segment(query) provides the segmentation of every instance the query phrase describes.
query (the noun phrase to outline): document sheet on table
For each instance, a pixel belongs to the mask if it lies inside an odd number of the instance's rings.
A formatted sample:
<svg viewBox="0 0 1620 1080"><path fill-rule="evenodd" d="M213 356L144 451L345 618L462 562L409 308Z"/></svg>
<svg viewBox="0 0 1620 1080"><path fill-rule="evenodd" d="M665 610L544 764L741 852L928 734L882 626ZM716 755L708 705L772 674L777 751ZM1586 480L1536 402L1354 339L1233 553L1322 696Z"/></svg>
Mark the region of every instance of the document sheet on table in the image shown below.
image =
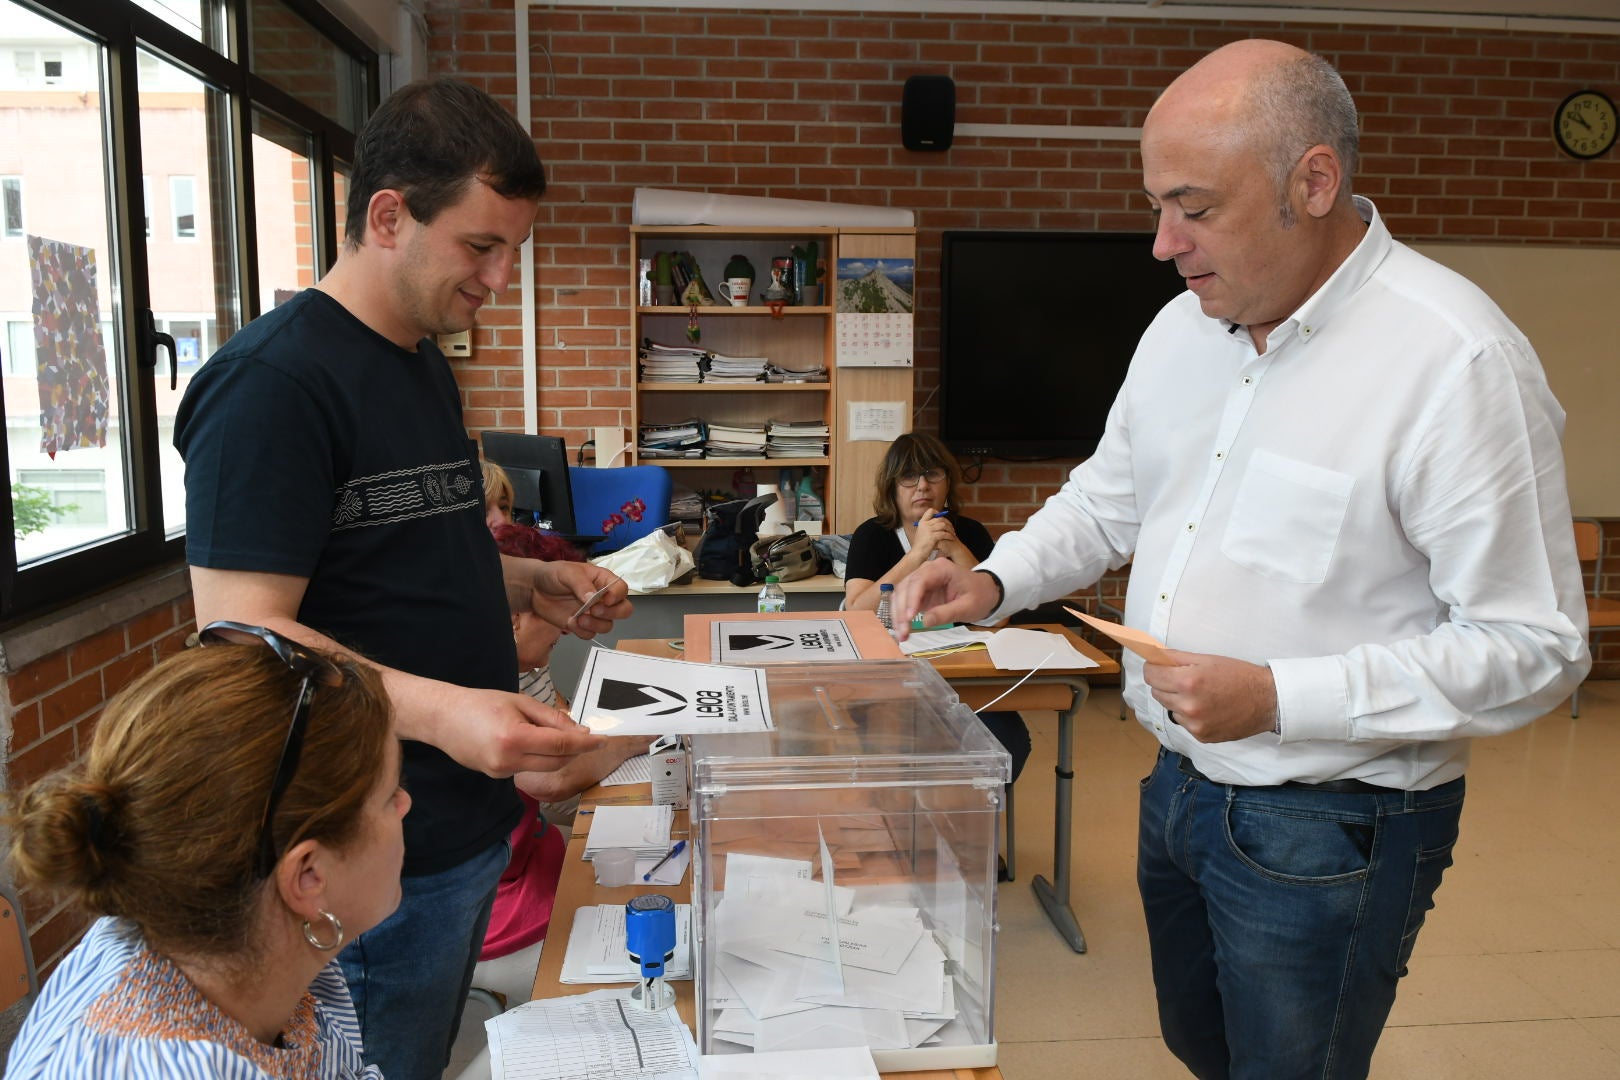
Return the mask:
<svg viewBox="0 0 1620 1080"><path fill-rule="evenodd" d="M672 1007L656 1012L646 1011L623 990L614 989L567 997L529 1001L486 1022L492 1080L604 1080L609 1077L630 1080L698 1080L699 1053L691 1033Z"/></svg>

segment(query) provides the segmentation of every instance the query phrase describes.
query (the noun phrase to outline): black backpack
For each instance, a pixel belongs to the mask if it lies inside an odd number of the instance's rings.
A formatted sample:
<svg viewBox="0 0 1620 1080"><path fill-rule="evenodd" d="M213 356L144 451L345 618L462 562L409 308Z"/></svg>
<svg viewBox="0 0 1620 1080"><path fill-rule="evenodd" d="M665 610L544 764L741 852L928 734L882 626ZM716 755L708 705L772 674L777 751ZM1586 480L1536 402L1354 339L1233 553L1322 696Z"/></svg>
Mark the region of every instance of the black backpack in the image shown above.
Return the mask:
<svg viewBox="0 0 1620 1080"><path fill-rule="evenodd" d="M737 499L711 506L704 511L704 530L696 548L694 559L698 577L714 580L729 580L740 586L751 584L753 580L750 552L767 508L777 500L777 493L771 492L748 500Z"/></svg>

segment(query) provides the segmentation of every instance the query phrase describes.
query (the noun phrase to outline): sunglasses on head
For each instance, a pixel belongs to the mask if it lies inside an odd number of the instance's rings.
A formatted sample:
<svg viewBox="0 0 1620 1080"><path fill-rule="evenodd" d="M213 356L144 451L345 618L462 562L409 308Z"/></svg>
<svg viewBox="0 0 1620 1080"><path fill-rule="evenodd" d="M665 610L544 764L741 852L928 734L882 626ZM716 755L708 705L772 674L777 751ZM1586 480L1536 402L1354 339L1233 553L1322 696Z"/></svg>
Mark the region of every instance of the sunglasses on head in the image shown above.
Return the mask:
<svg viewBox="0 0 1620 1080"><path fill-rule="evenodd" d="M266 644L301 681L293 712L271 787L261 826L255 868L256 878L267 878L273 870L278 856L272 833L273 816L298 767L316 685L339 686L343 680L342 671L328 659L305 646L264 627L224 620L208 623L197 635L202 646L221 644Z"/></svg>

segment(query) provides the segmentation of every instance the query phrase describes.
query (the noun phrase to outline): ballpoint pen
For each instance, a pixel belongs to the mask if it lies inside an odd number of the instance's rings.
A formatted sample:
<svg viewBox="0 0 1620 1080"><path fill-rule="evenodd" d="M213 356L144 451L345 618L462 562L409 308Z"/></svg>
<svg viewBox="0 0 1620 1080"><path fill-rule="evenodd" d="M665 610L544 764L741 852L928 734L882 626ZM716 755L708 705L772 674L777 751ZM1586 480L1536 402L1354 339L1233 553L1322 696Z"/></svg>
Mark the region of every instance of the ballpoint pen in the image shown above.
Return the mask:
<svg viewBox="0 0 1620 1080"><path fill-rule="evenodd" d="M942 509L932 514L930 519L935 519L947 516L949 512L948 509ZM922 522L918 521L914 522L914 527L918 526Z"/></svg>
<svg viewBox="0 0 1620 1080"><path fill-rule="evenodd" d="M643 875L643 882L650 882L654 874L664 865L683 851L688 841L682 840L675 843L664 857L657 862L650 870Z"/></svg>

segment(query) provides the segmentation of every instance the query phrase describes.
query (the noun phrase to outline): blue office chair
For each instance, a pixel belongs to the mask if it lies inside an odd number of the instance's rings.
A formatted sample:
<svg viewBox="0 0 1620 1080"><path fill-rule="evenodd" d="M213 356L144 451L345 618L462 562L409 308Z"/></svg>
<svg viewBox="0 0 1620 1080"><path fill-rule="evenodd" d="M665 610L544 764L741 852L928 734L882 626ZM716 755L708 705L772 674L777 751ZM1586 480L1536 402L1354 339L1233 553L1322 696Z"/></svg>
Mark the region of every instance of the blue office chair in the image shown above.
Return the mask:
<svg viewBox="0 0 1620 1080"><path fill-rule="evenodd" d="M668 523L673 482L667 469L655 464L604 468L573 466L569 468L576 528L583 533L601 533L606 536L589 550L592 557L616 551ZM635 521L624 506L640 501L640 521ZM614 514L625 520L615 526L612 521Z"/></svg>

